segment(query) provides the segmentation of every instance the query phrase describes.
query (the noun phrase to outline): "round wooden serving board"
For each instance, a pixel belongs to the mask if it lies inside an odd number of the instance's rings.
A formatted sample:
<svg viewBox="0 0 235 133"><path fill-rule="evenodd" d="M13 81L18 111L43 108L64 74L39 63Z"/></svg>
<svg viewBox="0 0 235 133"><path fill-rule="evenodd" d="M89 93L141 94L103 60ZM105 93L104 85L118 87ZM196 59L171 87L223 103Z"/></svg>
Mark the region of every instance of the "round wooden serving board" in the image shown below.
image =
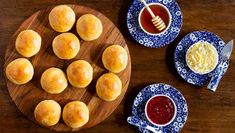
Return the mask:
<svg viewBox="0 0 235 133"><path fill-rule="evenodd" d="M53 7L41 10L35 13L23 22L22 24L14 34L11 39L7 48L5 58L5 62L4 69L6 69L7 64L13 60L22 56L18 54L15 48L15 40L18 34L23 30L27 29L31 29L37 32L41 35L42 39L42 44L40 52L36 54L36 55L29 59L32 63L34 67L34 77L30 82L23 85L16 85L12 83L7 79L6 79L8 90L12 99L15 103L19 110L31 120L37 123L33 116L34 109L39 102L46 99L52 99L58 102L61 106L63 108L65 104L69 102L74 100L78 100L82 101L87 104L90 112L90 118L88 123L82 127L78 129L72 129L65 125L62 119L54 126L48 128L58 131L74 131L78 130L82 128L88 128L96 125L106 119L115 109L119 104L123 98L128 87L130 79L131 73L131 61L129 51L126 43L121 33L109 19L100 13L96 11L89 8L77 5L68 5L75 11L77 19L84 14L90 13L98 17L102 22L103 26L103 30L102 34L98 39L94 41L86 42L80 39L81 46L80 50L78 54L74 59L70 60L62 60L56 57L52 49L52 41L56 35L61 33L56 32L50 27L48 19L48 15ZM81 59L88 61L92 66L94 71L93 80L91 84L86 88L78 89L80 88L75 88L70 85L62 93L54 95L46 93L41 87L40 82L40 78L42 73L48 68L52 67L56 67L60 68L65 72L68 65L72 62ZM95 86L97 80L100 76L108 71L104 67L101 60L102 54L105 48L113 44L117 44L123 46L126 50L128 54L129 61L127 66L125 70L117 74L120 78L123 86L121 95L114 101L110 102L106 102L102 100L98 97L96 93ZM72 30L70 31L79 37L74 26Z"/></svg>

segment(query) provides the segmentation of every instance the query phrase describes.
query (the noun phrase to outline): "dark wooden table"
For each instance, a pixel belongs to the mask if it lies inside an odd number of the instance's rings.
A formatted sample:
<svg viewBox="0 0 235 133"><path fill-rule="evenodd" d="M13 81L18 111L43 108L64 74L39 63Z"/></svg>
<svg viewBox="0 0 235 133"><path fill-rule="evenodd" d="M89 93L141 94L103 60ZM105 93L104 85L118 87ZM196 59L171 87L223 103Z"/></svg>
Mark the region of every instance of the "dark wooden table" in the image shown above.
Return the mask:
<svg viewBox="0 0 235 133"><path fill-rule="evenodd" d="M209 30L219 35L226 42L235 37L235 0L177 0L182 10L184 18L183 22L183 26L180 34L176 40L166 47L158 49L151 49L138 45L130 36L126 27L126 17L127 9L133 0L45 0L0 0L0 59L1 63L0 74L0 133L38 133L53 132L35 124L29 120L22 114L18 110L12 101L7 90L4 75L3 66L5 50L11 36L25 19L38 10L52 5L68 3L72 3L79 4L93 8L101 12L113 21L124 35L130 50L132 61L132 75L130 84L128 90L124 99L113 114L107 119L95 127L80 131L87 133L106 133L137 132L136 128L129 125L126 121L127 116L131 114L131 110L132 102L137 93L144 87L149 84L162 82L172 85L180 90L187 100L189 111L188 119L182 131L184 133L202 132L205 133L235 133L235 52L233 53L229 70L222 80L216 93L212 93L206 90L205 86L200 88L189 85L179 76L174 67L173 55L175 47L182 37L191 31L200 30Z"/></svg>

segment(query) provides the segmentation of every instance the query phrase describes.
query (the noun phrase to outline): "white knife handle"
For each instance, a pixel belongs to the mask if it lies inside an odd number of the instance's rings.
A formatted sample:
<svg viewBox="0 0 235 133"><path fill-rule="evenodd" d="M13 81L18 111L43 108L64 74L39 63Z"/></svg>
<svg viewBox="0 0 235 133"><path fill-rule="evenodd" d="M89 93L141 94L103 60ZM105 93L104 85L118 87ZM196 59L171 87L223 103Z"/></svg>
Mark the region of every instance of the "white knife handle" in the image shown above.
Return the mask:
<svg viewBox="0 0 235 133"><path fill-rule="evenodd" d="M155 129L157 128L150 126L144 122L142 122L144 121L134 116L131 116L127 118L127 121L128 123L138 127L146 129L154 133L162 133L162 129L161 128L159 132L159 129Z"/></svg>
<svg viewBox="0 0 235 133"><path fill-rule="evenodd" d="M215 92L218 86L223 74L222 70L221 72L218 73L220 74L217 74L211 78L211 80L208 86L208 89L213 92Z"/></svg>
<svg viewBox="0 0 235 133"><path fill-rule="evenodd" d="M208 89L209 90L213 92L215 92L223 75L226 71L228 67L227 62L223 62L220 67L219 65L218 68L216 69L218 69L216 74L213 76L212 77L210 81L210 82L207 87Z"/></svg>

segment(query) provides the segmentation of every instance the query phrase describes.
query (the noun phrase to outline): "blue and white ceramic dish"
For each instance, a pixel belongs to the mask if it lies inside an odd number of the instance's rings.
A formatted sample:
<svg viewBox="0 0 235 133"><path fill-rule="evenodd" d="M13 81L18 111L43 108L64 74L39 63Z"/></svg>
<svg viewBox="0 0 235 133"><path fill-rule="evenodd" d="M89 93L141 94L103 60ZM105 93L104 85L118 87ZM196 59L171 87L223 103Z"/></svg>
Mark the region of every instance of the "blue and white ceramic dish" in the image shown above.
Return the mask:
<svg viewBox="0 0 235 133"><path fill-rule="evenodd" d="M148 34L142 30L139 24L138 20L139 14L142 9L145 6L138 0L134 0L134 1L130 7L127 14L127 26L131 35L138 43L147 47L153 48L157 48L162 47L172 42L178 35L181 29L182 25L182 14L180 9L179 6L175 0L146 0L147 3L159 3L165 6L169 11L171 15L171 23L168 29L162 34L156 35L152 35Z"/></svg>
<svg viewBox="0 0 235 133"><path fill-rule="evenodd" d="M219 59L218 64L221 64L221 52L225 44L223 40L213 33L206 31L195 31L185 36L179 43L176 48L174 57L175 65L176 68L181 77L189 83L197 86L201 86L207 84L210 80L211 78L214 74L216 70L216 68L211 72L207 74L202 75L195 73L187 66L186 59L185 60L186 53L190 46L197 42L202 41L206 41L213 45L216 49L217 50L219 55Z"/></svg>
<svg viewBox="0 0 235 133"><path fill-rule="evenodd" d="M141 90L135 99L132 108L132 116L137 118L136 120L140 119L141 121L142 119L142 126L146 125L146 124L159 130L160 131L161 129L163 133L177 133L181 130L185 123L187 119L188 111L187 104L185 99L181 93L178 90L173 87L169 85L160 83L161 84L156 84L150 85ZM174 102L176 106L176 110L177 110L175 119L168 125L163 127L159 127L152 124L147 120L145 113L145 106L147 101L154 95L165 95L170 97ZM144 133L150 133L150 131L144 128L140 127L139 130Z"/></svg>

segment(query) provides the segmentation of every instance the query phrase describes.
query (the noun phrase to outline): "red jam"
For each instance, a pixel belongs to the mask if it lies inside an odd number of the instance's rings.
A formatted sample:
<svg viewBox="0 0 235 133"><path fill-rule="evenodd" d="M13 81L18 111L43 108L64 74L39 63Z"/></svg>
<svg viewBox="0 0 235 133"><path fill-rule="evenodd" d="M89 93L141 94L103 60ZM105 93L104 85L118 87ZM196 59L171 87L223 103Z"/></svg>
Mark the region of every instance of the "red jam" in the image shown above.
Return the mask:
<svg viewBox="0 0 235 133"><path fill-rule="evenodd" d="M150 33L155 34L159 33L165 30L165 29L161 31L160 31L154 26L152 22L152 18L150 14L147 10L146 7L141 14L140 19L140 21L142 26L145 30L146 31ZM169 24L170 17L166 9L160 5L151 5L149 6L155 15L160 17L164 22L166 26L166 28Z"/></svg>
<svg viewBox="0 0 235 133"><path fill-rule="evenodd" d="M167 97L165 96L156 96L149 101L147 105L147 115L150 120L154 123L157 124L162 125L166 124L171 121L171 120L174 116L175 109L174 106L173 102Z"/></svg>

